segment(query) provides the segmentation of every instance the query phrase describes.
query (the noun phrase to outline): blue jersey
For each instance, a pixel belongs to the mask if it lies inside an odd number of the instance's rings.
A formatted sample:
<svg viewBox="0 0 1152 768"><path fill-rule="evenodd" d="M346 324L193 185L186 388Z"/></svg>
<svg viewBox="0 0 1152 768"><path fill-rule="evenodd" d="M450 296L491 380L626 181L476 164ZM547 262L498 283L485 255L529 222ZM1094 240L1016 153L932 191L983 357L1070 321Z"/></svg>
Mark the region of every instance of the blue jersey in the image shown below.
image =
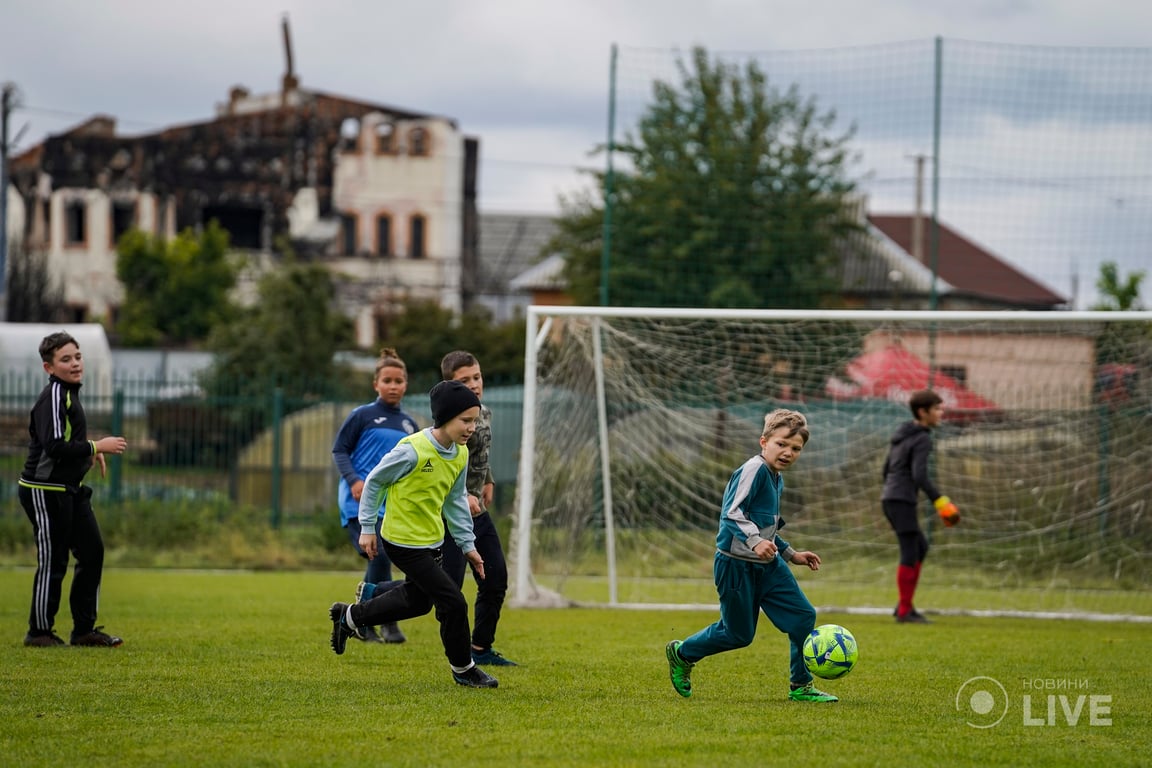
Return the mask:
<svg viewBox="0 0 1152 768"><path fill-rule="evenodd" d="M338 500L342 525L346 527L350 521L357 518L359 511L359 501L352 497L350 487L353 483L364 480L384 455L390 451L405 437L416 432L418 428L414 420L407 413L378 399L374 402L360 406L351 412L337 434L332 451L335 464L341 476L338 492Z"/></svg>
<svg viewBox="0 0 1152 768"><path fill-rule="evenodd" d="M751 458L735 471L728 482L723 499L717 543L718 552L743 560L762 562L752 550L761 540L771 540L776 543L779 555L784 556L786 563L790 559L789 546L777 533L783 522L780 516L780 497L784 487L783 477L768 467L759 454Z"/></svg>

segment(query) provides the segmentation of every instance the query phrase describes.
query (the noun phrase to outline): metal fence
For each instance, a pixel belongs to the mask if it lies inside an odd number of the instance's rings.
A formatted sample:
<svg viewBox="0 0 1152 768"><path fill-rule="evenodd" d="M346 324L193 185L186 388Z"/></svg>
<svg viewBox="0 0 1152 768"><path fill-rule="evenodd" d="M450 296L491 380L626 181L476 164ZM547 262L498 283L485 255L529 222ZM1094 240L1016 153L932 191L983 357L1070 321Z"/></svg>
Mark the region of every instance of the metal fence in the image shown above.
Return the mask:
<svg viewBox="0 0 1152 768"><path fill-rule="evenodd" d="M115 379L110 395L82 396L91 436L125 435L130 449L123 457L110 457L108 477L102 480L90 474L89 481L104 507L143 499L225 501L249 507L278 524L287 518L334 514L338 476L331 457L334 436L351 410L362 403L324 397L292 398L276 387L259 396L204 395L196 378L161 379L136 377ZM17 480L27 453L29 412L44 384L44 375L0 375L0 510L4 515L21 514L16 495ZM483 399L493 413L492 469L497 485L496 508L510 507L516 478L522 406L522 387L490 388ZM406 396L401 406L423 427L431 424L427 394Z"/></svg>

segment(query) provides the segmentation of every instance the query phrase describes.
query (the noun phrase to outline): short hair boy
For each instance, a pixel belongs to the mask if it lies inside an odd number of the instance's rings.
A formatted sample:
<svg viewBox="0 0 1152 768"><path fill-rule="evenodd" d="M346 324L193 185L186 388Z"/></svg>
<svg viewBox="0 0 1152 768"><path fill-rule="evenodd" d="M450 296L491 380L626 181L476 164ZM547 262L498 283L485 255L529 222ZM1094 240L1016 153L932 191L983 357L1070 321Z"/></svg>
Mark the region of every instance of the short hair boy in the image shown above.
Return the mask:
<svg viewBox="0 0 1152 768"><path fill-rule="evenodd" d="M796 550L778 535L784 522L780 515L780 499L784 484L781 473L795 463L809 438L807 419L799 412L779 408L766 415L760 440L761 452L744 462L730 477L722 501L714 565L714 576L720 603L721 619L682 641L672 639L665 648L673 690L685 698L692 694L690 674L695 664L709 656L750 645L754 641L759 613L763 611L778 629L788 635L791 644L789 700L833 703L838 697L816 689L803 658L803 643L815 625L816 611L802 591L786 563L806 566L815 572L822 562L814 552Z"/></svg>
<svg viewBox="0 0 1152 768"><path fill-rule="evenodd" d="M77 340L63 330L46 336L39 345L39 353L49 380L31 410L29 425L29 453L17 485L19 498L33 529L37 550L37 560L28 630L23 644L30 647L48 647L66 644L53 630L71 552L76 557L69 602L73 624L69 643L79 646L114 647L121 645L122 639L103 632L96 624L98 596L102 575L104 548L101 533L91 505L91 488L82 482L92 465L99 465L101 476L106 474L105 454L124 454L127 440L119 436L88 440L86 415L78 397L85 368Z"/></svg>

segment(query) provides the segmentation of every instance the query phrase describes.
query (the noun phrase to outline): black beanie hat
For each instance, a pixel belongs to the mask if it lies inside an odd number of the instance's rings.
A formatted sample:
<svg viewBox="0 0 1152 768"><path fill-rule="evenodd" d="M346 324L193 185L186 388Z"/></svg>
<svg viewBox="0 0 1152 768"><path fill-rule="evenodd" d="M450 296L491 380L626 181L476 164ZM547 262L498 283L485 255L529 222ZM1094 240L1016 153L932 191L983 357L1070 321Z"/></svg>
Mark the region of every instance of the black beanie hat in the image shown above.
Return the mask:
<svg viewBox="0 0 1152 768"><path fill-rule="evenodd" d="M470 408L480 406L480 400L466 385L458 381L443 381L436 384L429 392L431 410L435 427L440 427L464 411Z"/></svg>

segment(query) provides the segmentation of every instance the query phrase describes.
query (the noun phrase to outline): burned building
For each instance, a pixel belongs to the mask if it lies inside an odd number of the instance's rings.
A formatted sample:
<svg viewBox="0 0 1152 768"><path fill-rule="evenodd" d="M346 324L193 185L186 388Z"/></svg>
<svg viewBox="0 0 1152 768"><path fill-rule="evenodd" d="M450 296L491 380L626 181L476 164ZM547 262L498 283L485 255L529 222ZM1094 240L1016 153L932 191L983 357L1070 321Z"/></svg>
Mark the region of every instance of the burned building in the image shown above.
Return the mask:
<svg viewBox="0 0 1152 768"><path fill-rule="evenodd" d="M97 116L62 134L52 136L10 161L10 180L22 203L16 237L47 254L50 271L64 282L64 297L77 322L101 317L111 325L123 300L123 289L116 277L116 241L132 227L166 237L216 221L230 233L232 246L250 256L249 276L274 266L286 242L298 256L323 263L334 273L344 310L355 319L360 344L374 345L378 318L394 313L396 304L410 298L434 299L455 312L466 306L476 260L478 139L463 135L455 120L302 88L290 64L278 92L258 95L234 86L211 120L175 126L140 136L118 136L113 117Z"/></svg>

